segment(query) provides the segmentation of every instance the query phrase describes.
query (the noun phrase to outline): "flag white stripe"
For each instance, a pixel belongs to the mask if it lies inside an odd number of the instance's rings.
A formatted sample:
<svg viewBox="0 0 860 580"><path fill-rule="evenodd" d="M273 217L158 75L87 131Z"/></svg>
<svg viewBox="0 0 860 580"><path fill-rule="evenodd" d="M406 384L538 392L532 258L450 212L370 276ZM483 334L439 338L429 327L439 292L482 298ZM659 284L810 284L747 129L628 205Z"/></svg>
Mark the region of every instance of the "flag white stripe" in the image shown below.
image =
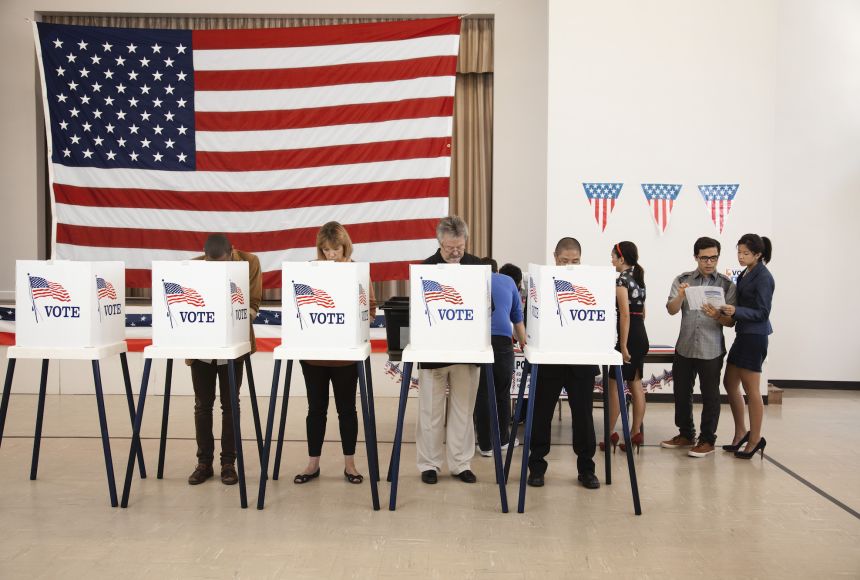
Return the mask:
<svg viewBox="0 0 860 580"><path fill-rule="evenodd" d="M105 169L89 167L70 167L54 163L54 182L75 186L125 189L130 188L183 191L239 192L283 190L413 179L426 179L450 176L450 157L438 157L328 166L283 170L244 172L168 171L130 169Z"/></svg>
<svg viewBox="0 0 860 580"><path fill-rule="evenodd" d="M349 204L345 204L250 212L230 212L170 210L143 208L126 208L82 206L56 203L56 214L57 223L79 226L113 228L173 230L207 232L218 231L233 233L267 232L319 226L333 220L348 224L382 222L401 220L442 218L448 213L448 197L436 197Z"/></svg>
<svg viewBox="0 0 860 580"><path fill-rule="evenodd" d="M200 131L196 133L197 151L224 152L281 150L288 150L413 139L450 137L452 132L452 117L429 117L425 118L398 120L381 122L279 130L214 132Z"/></svg>
<svg viewBox="0 0 860 580"><path fill-rule="evenodd" d="M213 112L274 111L399 101L409 99L444 97L454 96L455 88L455 76L442 76L383 82L362 83L303 88L234 91L196 91L194 105L196 113Z"/></svg>
<svg viewBox="0 0 860 580"><path fill-rule="evenodd" d="M198 49L193 52L194 70L199 71L248 70L301 68L391 61L438 56L456 56L459 50L459 35L437 35L411 39L302 47L219 49Z"/></svg>
<svg viewBox="0 0 860 580"><path fill-rule="evenodd" d="M120 260L125 262L125 267L129 269L151 269L151 263L158 260L173 261L190 259L201 254L202 250L194 252L155 249L113 248L82 246L57 243L56 248L56 259L96 261L107 260ZM438 247L438 242L434 239L427 239L375 242L354 244L353 258L357 261L386 262L423 260L434 253ZM261 263L261 267L263 272L280 270L282 262L289 261L305 262L316 259L316 247L306 247L277 251L255 252Z"/></svg>

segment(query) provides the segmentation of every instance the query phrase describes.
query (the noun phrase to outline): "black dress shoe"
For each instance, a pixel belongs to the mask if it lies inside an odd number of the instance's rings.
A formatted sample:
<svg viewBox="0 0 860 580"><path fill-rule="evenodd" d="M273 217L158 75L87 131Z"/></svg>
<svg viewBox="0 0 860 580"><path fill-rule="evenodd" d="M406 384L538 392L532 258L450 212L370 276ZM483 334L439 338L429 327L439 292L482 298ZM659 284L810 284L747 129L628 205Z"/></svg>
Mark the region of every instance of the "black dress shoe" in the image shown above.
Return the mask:
<svg viewBox="0 0 860 580"><path fill-rule="evenodd" d="M598 479L595 474L590 472L579 474L578 478L579 482L581 482L583 486L589 489L597 489L600 487L600 483Z"/></svg>
<svg viewBox="0 0 860 580"><path fill-rule="evenodd" d="M437 472L432 469L430 470L426 470L421 473L421 480L426 484L436 484L438 480L437 476Z"/></svg>
<svg viewBox="0 0 860 580"><path fill-rule="evenodd" d="M202 463L197 465L195 469L188 479L188 483L191 485L200 485L215 474L211 465L203 464Z"/></svg>
<svg viewBox="0 0 860 580"><path fill-rule="evenodd" d="M527 483L528 485L534 487L544 487L544 474L531 474L528 476Z"/></svg>
<svg viewBox="0 0 860 580"><path fill-rule="evenodd" d="M477 479L474 473L470 470L466 470L454 476L455 477L466 483L476 483Z"/></svg>
<svg viewBox="0 0 860 580"><path fill-rule="evenodd" d="M233 485L238 483L238 475L233 464L226 464L222 465L221 472L221 480L223 484L228 485Z"/></svg>

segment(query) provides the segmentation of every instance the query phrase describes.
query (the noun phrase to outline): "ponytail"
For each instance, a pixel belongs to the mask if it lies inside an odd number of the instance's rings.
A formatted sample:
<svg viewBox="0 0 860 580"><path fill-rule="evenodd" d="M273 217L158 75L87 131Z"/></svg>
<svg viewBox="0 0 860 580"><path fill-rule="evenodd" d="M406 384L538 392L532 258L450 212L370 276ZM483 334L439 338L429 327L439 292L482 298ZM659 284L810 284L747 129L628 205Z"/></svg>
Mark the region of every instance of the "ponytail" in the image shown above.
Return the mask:
<svg viewBox="0 0 860 580"><path fill-rule="evenodd" d="M639 262L638 248L632 241L623 241L618 243L613 247L612 252L617 258L622 258L632 269L633 278L640 287L645 288L644 275L644 270Z"/></svg>

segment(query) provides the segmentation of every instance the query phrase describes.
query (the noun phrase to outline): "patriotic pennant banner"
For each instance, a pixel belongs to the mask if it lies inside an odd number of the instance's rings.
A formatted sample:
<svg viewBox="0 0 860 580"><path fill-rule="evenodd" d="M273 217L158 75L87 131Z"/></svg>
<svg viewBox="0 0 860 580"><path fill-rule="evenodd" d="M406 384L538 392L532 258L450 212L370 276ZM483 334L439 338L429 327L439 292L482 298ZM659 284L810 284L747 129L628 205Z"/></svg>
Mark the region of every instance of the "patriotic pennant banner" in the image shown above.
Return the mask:
<svg viewBox="0 0 860 580"><path fill-rule="evenodd" d="M605 231L609 216L614 209L617 200L623 185L622 183L583 183L586 195L593 209L596 222L601 232Z"/></svg>
<svg viewBox="0 0 860 580"><path fill-rule="evenodd" d="M668 226L675 200L676 201L682 186L679 184L641 184L642 188L650 209L652 217L659 233L662 235Z"/></svg>
<svg viewBox="0 0 860 580"><path fill-rule="evenodd" d="M727 218L732 206L733 201L740 184L715 184L713 185L699 185L698 187L704 200L712 221L720 234L723 232Z"/></svg>
<svg viewBox="0 0 860 580"><path fill-rule="evenodd" d="M460 21L454 17L408 21L276 29L232 30L170 30L103 28L34 23L34 31L41 78L50 163L49 174L55 221L52 256L61 260L124 260L128 287L149 287L152 260L182 260L199 254L209 233L226 232L235 247L259 255L265 287L281 287L281 262L314 260L316 230L328 220L341 221L352 236L356 259L371 262L371 275L376 281L408 278L408 264L422 260L436 249L435 226L448 212L452 121Z"/></svg>

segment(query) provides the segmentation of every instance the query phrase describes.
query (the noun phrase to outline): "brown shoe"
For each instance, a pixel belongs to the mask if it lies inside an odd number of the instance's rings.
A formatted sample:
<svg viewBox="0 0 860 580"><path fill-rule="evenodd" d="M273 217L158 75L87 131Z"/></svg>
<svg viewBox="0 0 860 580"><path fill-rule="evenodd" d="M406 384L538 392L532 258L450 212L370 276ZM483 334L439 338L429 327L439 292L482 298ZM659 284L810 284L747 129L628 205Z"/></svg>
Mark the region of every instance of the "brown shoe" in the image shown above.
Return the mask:
<svg viewBox="0 0 860 580"><path fill-rule="evenodd" d="M695 447L691 448L688 452L688 456L693 457L704 457L710 454L714 454L715 449L714 445L706 442L700 437Z"/></svg>
<svg viewBox="0 0 860 580"><path fill-rule="evenodd" d="M660 445L663 448L673 449L684 448L689 448L693 447L694 443L693 441L687 438L680 435L678 435L669 440L662 441Z"/></svg>
<svg viewBox="0 0 860 580"><path fill-rule="evenodd" d="M188 483L191 485L200 485L215 474L211 465L203 464L202 463L197 465L194 471L188 478Z"/></svg>
<svg viewBox="0 0 860 580"><path fill-rule="evenodd" d="M221 480L223 484L228 485L233 485L238 483L238 477L237 473L233 464L226 464L221 466Z"/></svg>

